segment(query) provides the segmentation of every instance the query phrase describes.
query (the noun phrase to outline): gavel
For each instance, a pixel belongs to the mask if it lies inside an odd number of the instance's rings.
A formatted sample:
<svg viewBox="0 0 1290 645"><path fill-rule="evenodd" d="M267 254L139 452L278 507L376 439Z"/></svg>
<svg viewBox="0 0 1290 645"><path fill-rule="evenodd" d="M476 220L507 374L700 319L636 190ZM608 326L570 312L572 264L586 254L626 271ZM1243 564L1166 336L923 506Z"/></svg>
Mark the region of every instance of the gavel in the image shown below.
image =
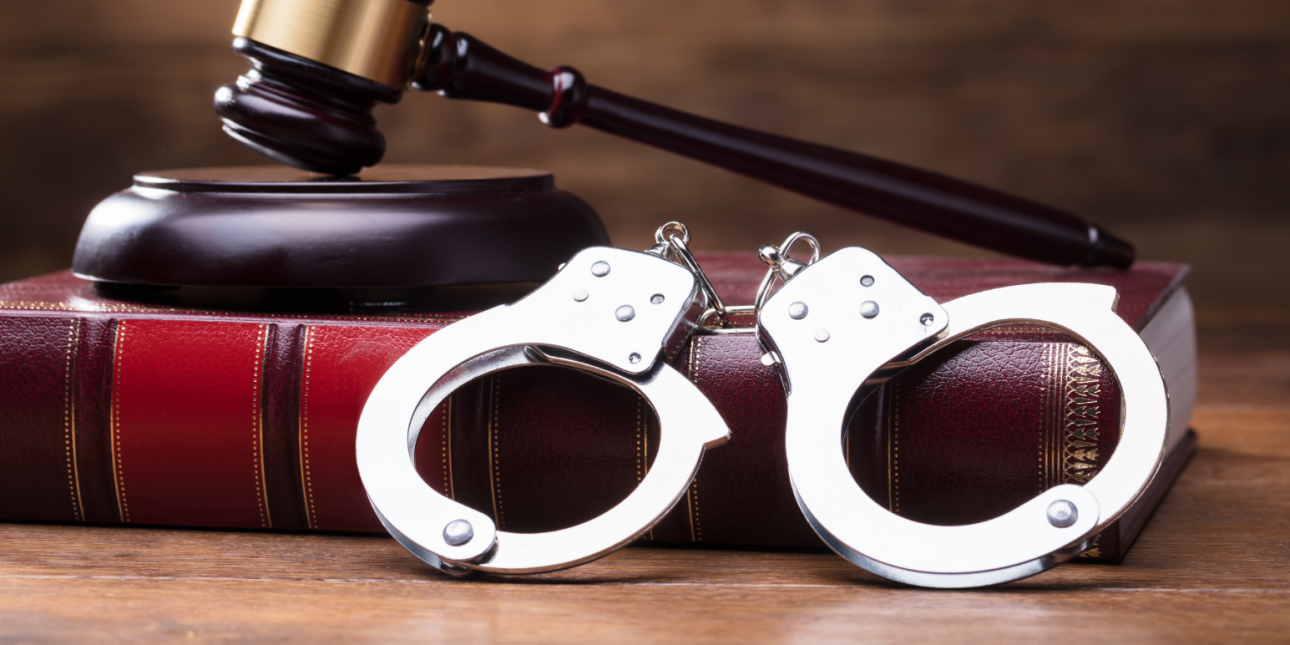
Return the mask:
<svg viewBox="0 0 1290 645"><path fill-rule="evenodd" d="M1135 259L1134 246L1072 213L939 174L849 151L757 131L678 111L588 84L576 69L562 65L547 72L504 54L472 36L431 23L428 8L433 0L243 0L233 31L235 52L250 60L253 69L216 93L215 106L226 133L270 159L309 171L346 176L379 162L386 146L371 111L377 103L396 104L406 89L437 92L444 97L506 104L537 111L542 122L556 129L580 124L717 166L842 208L1001 253L1052 264L1129 268Z"/></svg>

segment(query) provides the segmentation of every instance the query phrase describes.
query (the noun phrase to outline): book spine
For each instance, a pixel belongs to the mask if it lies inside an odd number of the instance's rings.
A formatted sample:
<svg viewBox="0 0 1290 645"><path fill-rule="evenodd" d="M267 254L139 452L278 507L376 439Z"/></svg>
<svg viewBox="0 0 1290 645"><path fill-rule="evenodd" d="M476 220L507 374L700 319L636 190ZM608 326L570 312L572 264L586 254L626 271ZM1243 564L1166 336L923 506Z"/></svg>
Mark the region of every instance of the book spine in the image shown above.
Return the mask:
<svg viewBox="0 0 1290 645"><path fill-rule="evenodd" d="M368 394L390 364L447 321L360 324L253 321L54 312L24 312L0 317L0 519L261 529L383 532L365 497L353 456L355 425ZM893 378L860 406L841 443L859 485L892 511L919 521L943 524L974 522L999 514L1055 484L1087 481L1109 457L1118 435L1119 401L1114 381L1088 349L1060 334L1018 328L996 330L967 339ZM461 388L430 416L416 449L417 466L428 486L493 517L502 530L530 532L566 527L599 514L624 498L648 472L661 429L647 403L630 390L566 369L533 366L496 374ZM646 537L658 542L800 547L821 545L797 509L783 456L784 397L778 374L760 363L761 348L753 335L695 336L673 363L711 399L733 430L733 442L707 453L702 469L681 503Z"/></svg>

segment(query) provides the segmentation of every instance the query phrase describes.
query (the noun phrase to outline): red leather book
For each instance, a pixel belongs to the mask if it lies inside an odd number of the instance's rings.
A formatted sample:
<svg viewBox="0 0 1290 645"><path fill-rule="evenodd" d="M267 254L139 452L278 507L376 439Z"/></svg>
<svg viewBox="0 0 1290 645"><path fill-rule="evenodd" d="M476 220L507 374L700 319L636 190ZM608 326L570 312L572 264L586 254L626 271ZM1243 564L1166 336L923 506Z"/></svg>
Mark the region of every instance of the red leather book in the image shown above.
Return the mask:
<svg viewBox="0 0 1290 645"><path fill-rule="evenodd" d="M0 285L0 520L383 533L366 499L353 458L355 426L368 393L388 366L413 345L461 314L338 316L203 310L127 303L104 298L89 283L62 272ZM1075 339L1039 328L1015 327L984 331L897 375L861 406L843 443L856 480L869 494L900 514L926 523L955 524L990 518L1058 483L1087 481L1106 462L1118 438L1119 396L1113 376ZM416 448L417 466L428 485L493 517L503 530L533 532L569 526L611 508L647 473L659 432L650 407L632 392L595 378L552 367L527 367L484 378L456 392L431 416ZM779 379L752 334L696 336L674 362L710 398L731 426L733 441L709 452L687 496L647 537L655 542L782 547L822 547L794 502L782 453L785 404ZM1195 388L1194 327L1179 265L1140 263L1130 271L1060 269L1012 260L893 258L893 265L940 302L991 287L1047 281L1083 281L1114 285L1121 293L1118 312L1157 352L1171 389L1171 448L1167 465L1142 503L1101 537L1090 558L1117 562L1194 449L1195 437L1185 429ZM750 303L764 267L750 254L705 253L699 257L726 303Z"/></svg>

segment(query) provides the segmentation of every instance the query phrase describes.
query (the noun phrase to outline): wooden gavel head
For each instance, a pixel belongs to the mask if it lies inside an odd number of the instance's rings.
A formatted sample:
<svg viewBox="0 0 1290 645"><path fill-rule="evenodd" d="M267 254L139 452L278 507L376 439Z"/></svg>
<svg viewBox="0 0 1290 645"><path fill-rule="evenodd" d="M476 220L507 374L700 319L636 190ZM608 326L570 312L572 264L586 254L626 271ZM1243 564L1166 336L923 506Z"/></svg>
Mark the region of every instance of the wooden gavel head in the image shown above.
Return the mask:
<svg viewBox="0 0 1290 645"><path fill-rule="evenodd" d="M260 153L276 161L309 171L338 175L353 174L380 161L386 145L371 111L377 103L397 104L417 65L427 33L429 0L244 0L233 31L235 51L250 60L253 68L234 83L221 87L215 95L215 108L226 133Z"/></svg>

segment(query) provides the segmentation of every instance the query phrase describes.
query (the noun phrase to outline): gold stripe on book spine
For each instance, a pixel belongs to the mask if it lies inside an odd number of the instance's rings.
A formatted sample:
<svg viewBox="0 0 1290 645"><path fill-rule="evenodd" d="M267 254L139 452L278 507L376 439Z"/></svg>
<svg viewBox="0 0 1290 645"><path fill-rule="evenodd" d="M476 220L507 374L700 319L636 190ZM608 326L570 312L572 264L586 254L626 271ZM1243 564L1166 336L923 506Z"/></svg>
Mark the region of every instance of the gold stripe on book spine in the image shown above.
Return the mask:
<svg viewBox="0 0 1290 645"><path fill-rule="evenodd" d="M638 395L636 398L636 441L635 445L636 463L636 479L638 484L641 482L645 474L644 469L644 465L646 461L645 448L643 442L644 431L643 420L643 397Z"/></svg>
<svg viewBox="0 0 1290 645"><path fill-rule="evenodd" d="M1059 363L1055 357L1059 346L1055 343L1043 343L1042 348L1042 360L1043 366L1041 386L1042 415L1038 432L1037 492L1041 493L1051 487L1053 469L1049 466L1054 460L1055 444L1053 437L1059 424L1058 401L1061 390L1059 370Z"/></svg>
<svg viewBox="0 0 1290 645"><path fill-rule="evenodd" d="M1086 347L1081 345L1069 345L1066 352L1065 369L1065 395L1063 403L1063 418L1064 428L1061 465L1064 482L1085 483L1098 473L1099 403L1102 369L1101 361Z"/></svg>
<svg viewBox="0 0 1290 645"><path fill-rule="evenodd" d="M890 426L891 430L888 434L889 438L889 510L897 515L901 514L900 499L899 444L900 419L899 415L900 395L900 382L891 382Z"/></svg>
<svg viewBox="0 0 1290 645"><path fill-rule="evenodd" d="M687 508L689 517L691 537L692 542L702 541L702 533L700 517L698 482L697 475L686 492ZM689 378L697 387L698 383L697 366L701 364L703 337L696 336L692 341L688 364Z"/></svg>
<svg viewBox="0 0 1290 645"><path fill-rule="evenodd" d="M1058 424L1061 434L1059 469L1054 473L1057 477L1049 486L1065 483L1086 483L1099 471L1097 441L1099 433L1097 424L1100 410L1099 401L1102 363L1087 347L1070 343L1054 344L1054 370L1061 375L1059 383L1060 414ZM1089 549L1080 554L1079 558L1097 558L1102 556L1099 533L1094 539Z"/></svg>
<svg viewBox="0 0 1290 645"><path fill-rule="evenodd" d="M1064 404L1066 391L1067 367L1067 353L1070 346L1065 342L1054 342L1048 344L1050 383L1047 389L1048 399L1046 403L1048 423L1045 452L1046 459L1042 491L1065 482L1062 468L1065 420L1065 411Z"/></svg>
<svg viewBox="0 0 1290 645"><path fill-rule="evenodd" d="M268 499L267 482L264 459L263 407L261 402L263 390L262 386L264 378L264 363L268 356L267 346L269 330L267 325L261 324L257 333L257 342L254 358L252 401L253 442L256 497L262 528L272 528L272 522Z"/></svg>
<svg viewBox="0 0 1290 645"><path fill-rule="evenodd" d="M504 507L501 497L502 493L499 457L500 443L499 439L501 374L494 374L491 378L489 414L487 427L490 485L495 522L499 530L504 528Z"/></svg>
<svg viewBox="0 0 1290 645"><path fill-rule="evenodd" d="M128 503L125 496L125 486L120 440L120 395L123 348L126 332L126 321L118 321L113 346L113 388L111 399L109 422L109 445L112 464L112 469L119 516L122 523L129 523Z"/></svg>
<svg viewBox="0 0 1290 645"><path fill-rule="evenodd" d="M193 309L170 307L118 304L79 299L77 303L37 301L20 301L0 300L0 310L37 311L63 311L92 314L97 313L132 314L171 314L207 318L240 320L247 319L254 321L259 319L296 320L306 317L296 314L254 313ZM450 323L469 317L465 315L453 315L404 313L374 316L330 315L311 315L306 318L315 321L342 322L403 323Z"/></svg>
<svg viewBox="0 0 1290 645"><path fill-rule="evenodd" d="M638 485L648 473L648 436L649 430L648 419L644 415L645 397L637 395L637 445L638 459L637 477ZM652 527L643 539L654 540Z"/></svg>
<svg viewBox="0 0 1290 645"><path fill-rule="evenodd" d="M450 499L455 500L455 490L452 472L452 446L451 442L452 426L452 403L453 397L450 395L444 400L443 425L441 433L444 486L444 495Z"/></svg>
<svg viewBox="0 0 1290 645"><path fill-rule="evenodd" d="M79 344L81 322L80 318L74 318L69 326L68 343L65 360L65 374L64 391L65 405L64 414L65 448L69 479L69 487L73 504L74 517L75 521L84 521L84 512L80 488L76 444L76 374L77 368L76 355Z"/></svg>
<svg viewBox="0 0 1290 645"><path fill-rule="evenodd" d="M309 390L314 338L311 327L305 326L303 332L303 348L304 352L302 369L301 392L298 414L298 443L300 452L301 488L306 514L306 522L309 529L317 528L309 453L308 434Z"/></svg>
<svg viewBox="0 0 1290 645"><path fill-rule="evenodd" d="M1094 538L1089 548L1078 556L1081 558L1096 558L1101 557L1100 542L1102 535L1098 534Z"/></svg>

